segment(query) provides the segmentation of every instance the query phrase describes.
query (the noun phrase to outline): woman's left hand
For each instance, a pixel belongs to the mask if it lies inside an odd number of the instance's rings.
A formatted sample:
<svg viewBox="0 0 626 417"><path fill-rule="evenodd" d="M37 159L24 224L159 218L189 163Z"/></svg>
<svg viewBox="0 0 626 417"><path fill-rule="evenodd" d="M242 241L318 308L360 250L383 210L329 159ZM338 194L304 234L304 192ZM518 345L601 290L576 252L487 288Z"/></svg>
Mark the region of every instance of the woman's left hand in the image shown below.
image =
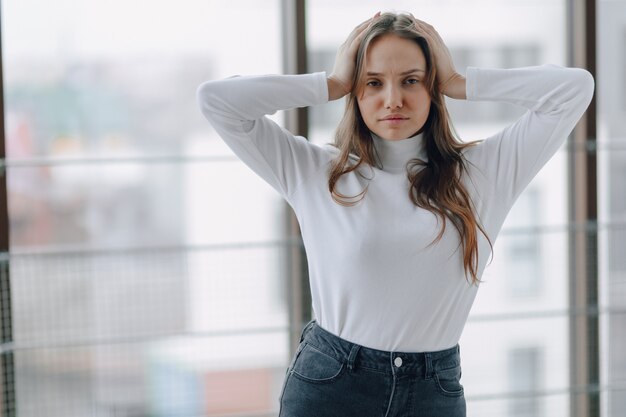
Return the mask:
<svg viewBox="0 0 626 417"><path fill-rule="evenodd" d="M434 57L436 66L436 80L442 93L453 98L465 98L465 78L456 71L450 52L442 39L433 26L416 18L411 14L417 31L426 39Z"/></svg>

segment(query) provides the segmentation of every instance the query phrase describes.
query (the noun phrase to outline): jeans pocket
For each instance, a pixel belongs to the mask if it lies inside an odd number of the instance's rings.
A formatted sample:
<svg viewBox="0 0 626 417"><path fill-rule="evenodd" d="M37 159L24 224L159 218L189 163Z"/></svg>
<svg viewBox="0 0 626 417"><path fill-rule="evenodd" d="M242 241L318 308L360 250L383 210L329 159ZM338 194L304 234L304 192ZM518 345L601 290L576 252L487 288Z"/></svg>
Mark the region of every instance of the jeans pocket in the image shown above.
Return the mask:
<svg viewBox="0 0 626 417"><path fill-rule="evenodd" d="M296 350L293 356L290 361L285 373L289 374L300 354L306 344L306 342L300 342L296 349Z"/></svg>
<svg viewBox="0 0 626 417"><path fill-rule="evenodd" d="M291 373L296 377L307 382L320 383L329 383L339 378L343 373L345 369L344 363L337 359L323 352L310 344L305 343L293 366Z"/></svg>
<svg viewBox="0 0 626 417"><path fill-rule="evenodd" d="M456 366L448 369L436 370L434 374L434 380L440 392L445 395L450 396L462 396L464 393L464 388L460 381L461 375L461 365Z"/></svg>

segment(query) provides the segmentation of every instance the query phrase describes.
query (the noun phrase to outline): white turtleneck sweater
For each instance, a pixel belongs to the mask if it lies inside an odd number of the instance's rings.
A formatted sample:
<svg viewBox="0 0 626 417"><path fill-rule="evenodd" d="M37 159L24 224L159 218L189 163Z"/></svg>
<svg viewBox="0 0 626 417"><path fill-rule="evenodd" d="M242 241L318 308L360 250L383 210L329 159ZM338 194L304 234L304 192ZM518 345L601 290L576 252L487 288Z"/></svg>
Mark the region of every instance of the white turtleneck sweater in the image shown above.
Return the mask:
<svg viewBox="0 0 626 417"><path fill-rule="evenodd" d="M415 206L408 197L409 184L405 166L409 159L417 157L427 160L422 134L402 140L389 141L373 136L383 167L365 167L361 171L368 180L354 172L342 175L336 190L346 195L356 195L368 186L366 197L355 206L345 207L334 202L329 194L327 168L338 152L332 145L316 145L282 128L265 116L278 110L323 104L328 101L326 72L300 75L239 76L203 83L197 90L198 103L203 114L237 156L276 190L292 207L299 221L308 261L314 317L322 328L348 341L372 348L389 351L419 352L440 350L454 346L459 340L478 289L466 281L459 235L451 221L447 221L445 232L439 242L427 248L440 231L441 221L431 212ZM512 103L529 109L517 121L464 152L470 175L464 174L463 181L477 212L477 217L494 243L507 214L518 196L563 143L589 104L594 90L594 80L586 70L549 65L511 69L466 68L466 94L468 100L486 100ZM490 254L490 247L481 232L477 230L479 246L478 277L482 275Z"/></svg>

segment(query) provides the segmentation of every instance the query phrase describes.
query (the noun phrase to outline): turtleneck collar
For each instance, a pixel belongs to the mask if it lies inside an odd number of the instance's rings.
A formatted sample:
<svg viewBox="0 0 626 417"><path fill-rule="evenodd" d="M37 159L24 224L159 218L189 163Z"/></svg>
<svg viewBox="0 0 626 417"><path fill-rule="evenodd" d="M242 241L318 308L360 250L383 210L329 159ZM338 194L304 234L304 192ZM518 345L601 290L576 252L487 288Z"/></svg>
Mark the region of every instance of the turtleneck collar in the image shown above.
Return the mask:
<svg viewBox="0 0 626 417"><path fill-rule="evenodd" d="M406 139L396 140L387 140L382 138L370 131L374 144L376 150L382 164L382 170L390 172L406 172L406 166L409 160L417 158L427 161L427 156L423 141L423 132Z"/></svg>

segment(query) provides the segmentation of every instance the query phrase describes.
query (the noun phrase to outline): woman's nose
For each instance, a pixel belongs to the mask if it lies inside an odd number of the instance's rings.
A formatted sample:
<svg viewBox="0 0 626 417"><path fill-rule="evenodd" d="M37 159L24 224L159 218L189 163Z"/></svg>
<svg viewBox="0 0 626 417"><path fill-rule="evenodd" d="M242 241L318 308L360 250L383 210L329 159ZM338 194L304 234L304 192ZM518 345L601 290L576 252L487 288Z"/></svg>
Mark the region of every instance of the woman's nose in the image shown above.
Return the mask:
<svg viewBox="0 0 626 417"><path fill-rule="evenodd" d="M389 87L386 92L385 101L385 106L387 109L396 108L401 108L403 100L401 92L397 88L393 87Z"/></svg>

